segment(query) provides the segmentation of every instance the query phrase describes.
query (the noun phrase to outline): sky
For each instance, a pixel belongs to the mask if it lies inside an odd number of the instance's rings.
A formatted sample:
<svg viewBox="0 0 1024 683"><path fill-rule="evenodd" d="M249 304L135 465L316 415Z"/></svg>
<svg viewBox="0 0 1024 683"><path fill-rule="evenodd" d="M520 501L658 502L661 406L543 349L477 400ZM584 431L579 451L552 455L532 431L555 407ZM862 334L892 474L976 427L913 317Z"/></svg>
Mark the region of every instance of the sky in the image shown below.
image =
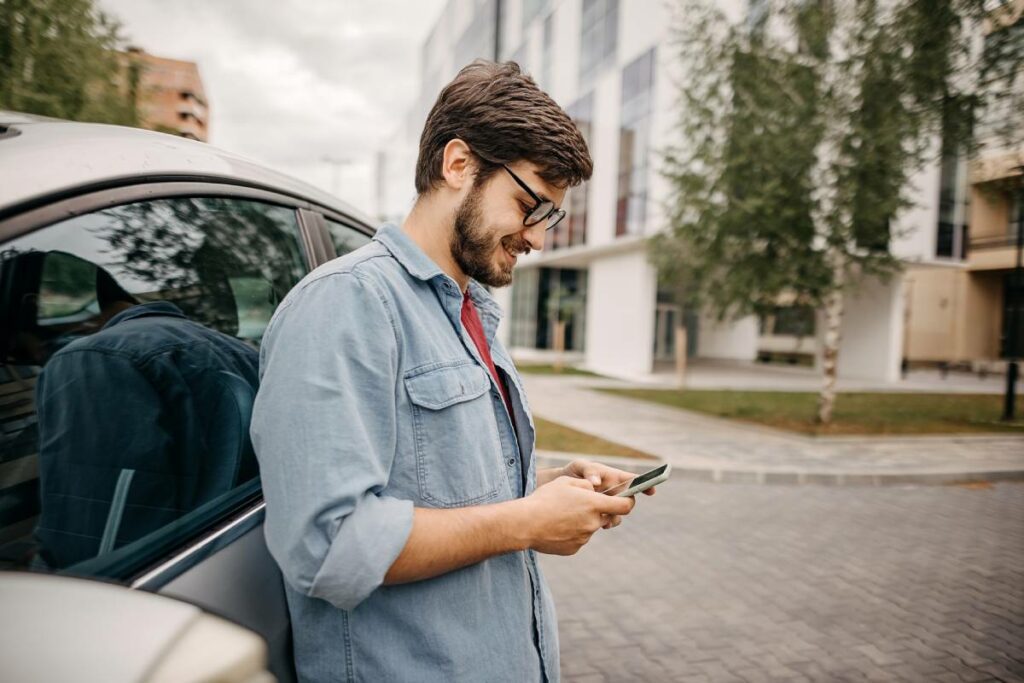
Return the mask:
<svg viewBox="0 0 1024 683"><path fill-rule="evenodd" d="M375 153L397 129L402 116L417 95L420 47L444 6L442 0L174 0L98 0L99 8L120 21L126 41L156 55L197 62L210 106L210 143L248 157L336 194L369 214L374 210L373 174Z"/></svg>

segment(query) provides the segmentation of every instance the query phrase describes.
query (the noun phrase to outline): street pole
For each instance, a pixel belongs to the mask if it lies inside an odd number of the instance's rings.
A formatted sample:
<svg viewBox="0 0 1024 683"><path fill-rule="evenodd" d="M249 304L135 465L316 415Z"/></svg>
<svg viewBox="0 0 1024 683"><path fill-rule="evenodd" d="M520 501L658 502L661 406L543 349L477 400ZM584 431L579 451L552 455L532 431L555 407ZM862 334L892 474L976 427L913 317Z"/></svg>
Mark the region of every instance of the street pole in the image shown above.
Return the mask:
<svg viewBox="0 0 1024 683"><path fill-rule="evenodd" d="M1007 289L1006 296L1013 299L1006 302L1009 312L1007 342L1007 354L1008 360L1006 391L1004 399L1004 409L1002 419L1006 421L1013 421L1015 417L1016 384L1019 371L1019 344L1018 333L1020 325L1019 315L1022 304L1020 294L1024 287L1021 277L1022 269L1022 251L1024 251L1024 182L1019 182L1018 187L1016 226L1016 261L1010 285ZM1024 165L1014 169L1024 174Z"/></svg>
<svg viewBox="0 0 1024 683"><path fill-rule="evenodd" d="M332 191L334 195L340 197L340 173L341 167L352 163L352 160L348 158L338 158L327 155L321 156L321 161L333 167L333 174Z"/></svg>

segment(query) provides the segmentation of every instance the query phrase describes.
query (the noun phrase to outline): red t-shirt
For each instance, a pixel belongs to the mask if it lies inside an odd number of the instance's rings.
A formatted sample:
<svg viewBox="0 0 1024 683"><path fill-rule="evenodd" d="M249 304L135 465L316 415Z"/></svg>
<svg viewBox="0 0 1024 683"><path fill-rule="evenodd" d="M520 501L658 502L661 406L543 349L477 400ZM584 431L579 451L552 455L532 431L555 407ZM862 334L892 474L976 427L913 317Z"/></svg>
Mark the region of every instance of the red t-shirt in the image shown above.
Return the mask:
<svg viewBox="0 0 1024 683"><path fill-rule="evenodd" d="M500 389L510 417L513 415L507 388L498 373L491 356L482 324L478 312L467 293L463 298L463 305L461 311L461 322L470 336Z"/></svg>

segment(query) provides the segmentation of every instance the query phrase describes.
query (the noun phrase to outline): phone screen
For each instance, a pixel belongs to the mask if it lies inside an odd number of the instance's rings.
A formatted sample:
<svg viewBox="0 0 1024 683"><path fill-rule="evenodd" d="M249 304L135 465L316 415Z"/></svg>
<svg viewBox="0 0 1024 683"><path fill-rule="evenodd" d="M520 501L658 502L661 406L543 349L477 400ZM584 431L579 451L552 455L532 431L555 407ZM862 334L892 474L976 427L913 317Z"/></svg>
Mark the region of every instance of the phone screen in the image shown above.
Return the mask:
<svg viewBox="0 0 1024 683"><path fill-rule="evenodd" d="M659 467L638 476L632 480L627 488L631 488L649 481L662 474L666 469L667 465L663 465Z"/></svg>
<svg viewBox="0 0 1024 683"><path fill-rule="evenodd" d="M667 467L667 463L635 477L631 480L616 485L604 491L604 493L614 494L620 491L625 490L644 483L653 479L664 473Z"/></svg>

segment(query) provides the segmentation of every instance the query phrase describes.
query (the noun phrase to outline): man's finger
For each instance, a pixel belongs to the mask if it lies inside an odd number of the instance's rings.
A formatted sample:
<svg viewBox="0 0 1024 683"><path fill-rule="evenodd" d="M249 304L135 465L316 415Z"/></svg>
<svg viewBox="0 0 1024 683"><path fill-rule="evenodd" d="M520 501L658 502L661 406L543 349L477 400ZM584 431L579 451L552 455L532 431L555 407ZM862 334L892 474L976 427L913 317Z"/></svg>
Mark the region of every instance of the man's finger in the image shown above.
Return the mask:
<svg viewBox="0 0 1024 683"><path fill-rule="evenodd" d="M588 480L596 486L600 484L603 478L600 471L601 465L585 460L576 460L569 464L568 470L568 474Z"/></svg>
<svg viewBox="0 0 1024 683"><path fill-rule="evenodd" d="M629 513L633 508L635 501L633 497L628 497L612 496L604 494L599 494L602 498L594 500L598 511L604 513L614 515L624 515Z"/></svg>
<svg viewBox="0 0 1024 683"><path fill-rule="evenodd" d="M594 490L594 485L588 480L575 477L565 476L560 478L566 479L569 483L571 485L586 489L592 491Z"/></svg>

